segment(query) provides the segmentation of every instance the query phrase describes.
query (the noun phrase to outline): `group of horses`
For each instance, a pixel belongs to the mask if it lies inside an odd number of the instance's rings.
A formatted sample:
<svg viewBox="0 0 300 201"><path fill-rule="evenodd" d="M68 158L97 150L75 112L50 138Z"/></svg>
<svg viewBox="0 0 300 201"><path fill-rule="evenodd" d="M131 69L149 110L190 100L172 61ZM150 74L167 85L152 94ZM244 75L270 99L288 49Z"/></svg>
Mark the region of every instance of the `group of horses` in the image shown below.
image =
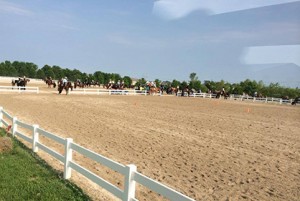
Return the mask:
<svg viewBox="0 0 300 201"><path fill-rule="evenodd" d="M74 82L74 87L72 83L72 82L69 81L65 83L63 83L62 79L58 81L58 84L56 85L55 81L51 79L46 79L44 80L50 89L52 85L54 89L57 85L58 87L58 91L60 95L64 89L68 95L69 94L69 90L73 91L73 87L74 88L80 87L81 88L93 86L100 86L99 82L95 82L92 80L91 82L85 81L86 82L81 82L78 80ZM131 87L138 90L142 89L148 91L149 95L162 94L164 93L164 91L169 95L173 94L177 95L179 91L179 88L171 87L172 86L166 87L163 86L157 87L154 85L148 84L142 87L138 86L139 87L131 86ZM111 82L103 85L103 88L110 89L120 90L124 90L126 88L125 87L124 83L113 83ZM213 90L215 91L210 91L207 93L216 94L216 98L222 98L226 99L230 97L230 94L224 90ZM12 80L12 86L16 86L14 85L17 84L17 86L25 87L21 89L25 89L26 84L31 80L28 79L20 79L19 77L19 80ZM195 90L187 87L180 91L181 95L181 96L185 96L186 93L189 97L190 96L197 92ZM300 97L296 97L291 104L295 105L300 101ZM257 98L263 98L263 94L259 93L254 95ZM287 97L282 97L282 99L290 99Z"/></svg>
<svg viewBox="0 0 300 201"><path fill-rule="evenodd" d="M100 83L98 81L90 80L92 81L87 80L83 81L83 82L79 80L76 80L74 83L74 88L80 87L79 88L93 87L91 86L96 87L96 86L100 87Z"/></svg>
<svg viewBox="0 0 300 201"><path fill-rule="evenodd" d="M57 85L56 83L55 81L50 78L48 78L44 79L45 82L48 86L48 88L52 88L50 87L56 88L56 86L58 87L58 91L60 95L64 89L66 92L66 94L69 94L69 91L70 89L73 90L73 86L71 82L69 81L68 81L65 83L64 84L62 79L58 80Z"/></svg>

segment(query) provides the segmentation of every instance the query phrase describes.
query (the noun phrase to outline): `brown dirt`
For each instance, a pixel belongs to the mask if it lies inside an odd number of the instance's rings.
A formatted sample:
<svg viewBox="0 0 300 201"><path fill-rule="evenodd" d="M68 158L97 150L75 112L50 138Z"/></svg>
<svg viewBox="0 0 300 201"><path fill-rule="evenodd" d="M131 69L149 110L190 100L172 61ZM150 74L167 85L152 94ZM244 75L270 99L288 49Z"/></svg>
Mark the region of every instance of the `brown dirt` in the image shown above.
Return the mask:
<svg viewBox="0 0 300 201"><path fill-rule="evenodd" d="M0 137L0 153L8 152L12 150L13 146L11 138L7 137Z"/></svg>
<svg viewBox="0 0 300 201"><path fill-rule="evenodd" d="M0 93L0 105L11 114L25 122L37 124L44 129L63 137L72 137L76 143L123 164L135 164L140 172L173 188L197 200L270 200L275 201L284 200L295 201L300 199L300 107L296 107L271 104L196 98L138 96L56 95L54 89L47 89L45 85L33 85L40 86L41 94L24 94ZM123 177L75 153L74 160L118 186L122 188ZM109 193L96 187L94 183L88 182L73 171L72 179L81 186L91 195L94 200L115 200ZM142 200L162 200L159 196L147 189L138 185L137 199ZM62 165L39 151L41 155L56 168L61 169ZM63 148L42 138L42 141L62 152Z"/></svg>

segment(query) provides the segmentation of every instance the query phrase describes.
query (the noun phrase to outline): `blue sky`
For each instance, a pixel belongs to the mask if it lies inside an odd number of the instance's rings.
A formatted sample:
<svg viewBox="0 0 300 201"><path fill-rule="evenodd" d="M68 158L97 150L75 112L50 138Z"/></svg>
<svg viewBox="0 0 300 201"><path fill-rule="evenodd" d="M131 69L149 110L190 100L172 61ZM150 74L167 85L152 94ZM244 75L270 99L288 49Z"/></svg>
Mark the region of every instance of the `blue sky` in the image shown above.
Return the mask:
<svg viewBox="0 0 300 201"><path fill-rule="evenodd" d="M169 80L175 78L179 80L188 80L190 72L196 72L200 80L224 80L234 82L247 78L256 79L257 66L253 72L252 65L270 63L294 63L300 68L300 62L297 56L300 51L300 1L284 0L222 0L215 1L193 0L162 0L158 1L142 0L91 0L87 1L79 0L0 0L0 61L9 60L27 61L35 63L42 68L45 64L58 66L71 69L75 68L88 73L92 73L98 70L106 72L112 72L139 78ZM300 78L296 80L288 80L294 82L300 82ZM262 59L261 54L267 55ZM289 47L293 53L291 56Z"/></svg>

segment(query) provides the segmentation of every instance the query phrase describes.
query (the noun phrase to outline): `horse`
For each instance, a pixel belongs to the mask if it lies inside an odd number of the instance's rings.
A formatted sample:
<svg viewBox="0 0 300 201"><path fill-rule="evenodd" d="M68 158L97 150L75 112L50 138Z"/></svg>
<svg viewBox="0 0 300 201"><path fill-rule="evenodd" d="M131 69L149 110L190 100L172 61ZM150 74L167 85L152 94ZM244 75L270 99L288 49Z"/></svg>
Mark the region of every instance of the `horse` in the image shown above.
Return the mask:
<svg viewBox="0 0 300 201"><path fill-rule="evenodd" d="M169 87L166 89L166 93L169 94L175 94L175 96L178 92L178 88L173 87Z"/></svg>
<svg viewBox="0 0 300 201"><path fill-rule="evenodd" d="M300 97L296 97L292 102L291 105L296 105L300 99Z"/></svg>
<svg viewBox="0 0 300 201"><path fill-rule="evenodd" d="M20 89L21 87L21 90L25 90L27 88L25 88L27 84L27 82L30 82L30 79L25 79L27 78L20 79L19 77L19 80L12 80L12 87L14 87L17 83L17 85L19 88Z"/></svg>
<svg viewBox="0 0 300 201"><path fill-rule="evenodd" d="M77 87L82 88L84 88L84 83L79 80L78 80L74 82L74 86L75 90Z"/></svg>
<svg viewBox="0 0 300 201"><path fill-rule="evenodd" d="M72 92L73 91L73 87L71 82L69 81L65 84L63 84L62 80L59 80L58 85L58 90L60 95L64 88L66 92L66 95L68 95L69 91L70 88Z"/></svg>
<svg viewBox="0 0 300 201"><path fill-rule="evenodd" d="M96 87L96 86L100 87L100 83L97 81L92 80L92 82L90 84L91 86Z"/></svg>
<svg viewBox="0 0 300 201"><path fill-rule="evenodd" d="M110 83L109 83L106 85L103 86L108 89L123 90L125 88L124 84Z"/></svg>
<svg viewBox="0 0 300 201"><path fill-rule="evenodd" d="M157 92L159 94L161 91L159 87L155 87L154 86L150 87L149 91L149 95L155 95Z"/></svg>
<svg viewBox="0 0 300 201"><path fill-rule="evenodd" d="M212 93L216 94L216 98L218 98L218 99L222 97L220 96L223 96L225 100L226 99L231 96L230 95L228 92L222 91L215 91Z"/></svg>
<svg viewBox="0 0 300 201"><path fill-rule="evenodd" d="M48 79L47 78L46 83L48 85L48 89L49 87L50 89L52 84L54 89L55 87L56 89L56 85L55 81L51 80L53 79Z"/></svg>
<svg viewBox="0 0 300 201"><path fill-rule="evenodd" d="M16 84L18 84L20 80L16 80L12 79L11 85L12 83L12 90L13 88ZM18 86L19 85L17 85L17 86Z"/></svg>

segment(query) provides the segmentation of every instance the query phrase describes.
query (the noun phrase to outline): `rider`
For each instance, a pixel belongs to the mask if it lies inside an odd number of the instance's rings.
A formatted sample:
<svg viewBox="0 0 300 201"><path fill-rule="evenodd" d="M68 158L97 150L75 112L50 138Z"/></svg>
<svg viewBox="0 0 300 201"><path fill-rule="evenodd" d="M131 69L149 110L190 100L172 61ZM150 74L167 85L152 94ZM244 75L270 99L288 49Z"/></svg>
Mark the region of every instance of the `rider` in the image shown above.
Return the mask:
<svg viewBox="0 0 300 201"><path fill-rule="evenodd" d="M222 92L223 96L225 93L225 89L226 88L222 87Z"/></svg>
<svg viewBox="0 0 300 201"><path fill-rule="evenodd" d="M62 83L64 87L68 81L67 78L67 77L63 77L65 78L62 78Z"/></svg>

